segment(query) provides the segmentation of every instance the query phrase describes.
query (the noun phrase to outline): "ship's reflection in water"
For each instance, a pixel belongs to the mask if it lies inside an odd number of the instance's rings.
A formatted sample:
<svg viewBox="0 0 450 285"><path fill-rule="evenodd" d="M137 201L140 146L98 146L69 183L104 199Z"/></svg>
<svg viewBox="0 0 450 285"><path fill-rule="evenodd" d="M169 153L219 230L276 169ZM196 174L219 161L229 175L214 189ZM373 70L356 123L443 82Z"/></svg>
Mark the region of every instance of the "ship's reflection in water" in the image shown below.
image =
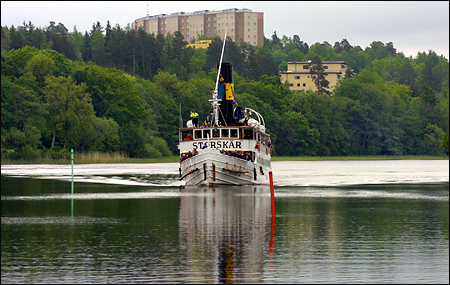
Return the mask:
<svg viewBox="0 0 450 285"><path fill-rule="evenodd" d="M270 230L272 222L271 215L270 192L269 186L231 186L229 187L186 187L181 190L180 217L180 250L186 261L186 272L190 273L189 280L195 282L234 283L260 283L264 281L263 274L263 269L269 248L269 239L274 240Z"/></svg>

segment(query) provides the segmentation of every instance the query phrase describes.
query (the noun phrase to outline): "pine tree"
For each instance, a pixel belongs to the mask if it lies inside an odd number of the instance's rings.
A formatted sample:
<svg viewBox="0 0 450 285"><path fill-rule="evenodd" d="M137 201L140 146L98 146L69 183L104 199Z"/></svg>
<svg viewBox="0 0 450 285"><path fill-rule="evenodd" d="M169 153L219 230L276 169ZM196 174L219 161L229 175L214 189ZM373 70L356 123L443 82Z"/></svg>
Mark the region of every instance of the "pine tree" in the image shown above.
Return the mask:
<svg viewBox="0 0 450 285"><path fill-rule="evenodd" d="M322 62L319 56L315 56L312 60L308 67L309 70L313 81L316 86L318 94L319 93L327 93L328 95L329 91L325 89L328 88L330 82L325 78L326 76L322 63Z"/></svg>

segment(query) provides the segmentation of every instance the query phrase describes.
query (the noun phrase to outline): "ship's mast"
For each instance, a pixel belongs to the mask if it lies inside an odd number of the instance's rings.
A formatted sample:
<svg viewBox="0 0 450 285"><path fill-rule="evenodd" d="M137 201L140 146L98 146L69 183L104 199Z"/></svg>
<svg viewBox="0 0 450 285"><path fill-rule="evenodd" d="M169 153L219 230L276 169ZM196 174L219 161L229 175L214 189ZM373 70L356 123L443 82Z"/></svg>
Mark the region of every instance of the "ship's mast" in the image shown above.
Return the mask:
<svg viewBox="0 0 450 285"><path fill-rule="evenodd" d="M213 98L214 99L208 100L212 102L214 118L214 124L217 125L219 124L219 116L218 112L219 102L220 101L218 98L218 88L219 78L221 73L221 69L224 51L225 47L227 32L227 30L226 29L223 42L223 46L222 48L219 66L215 88L213 92Z"/></svg>

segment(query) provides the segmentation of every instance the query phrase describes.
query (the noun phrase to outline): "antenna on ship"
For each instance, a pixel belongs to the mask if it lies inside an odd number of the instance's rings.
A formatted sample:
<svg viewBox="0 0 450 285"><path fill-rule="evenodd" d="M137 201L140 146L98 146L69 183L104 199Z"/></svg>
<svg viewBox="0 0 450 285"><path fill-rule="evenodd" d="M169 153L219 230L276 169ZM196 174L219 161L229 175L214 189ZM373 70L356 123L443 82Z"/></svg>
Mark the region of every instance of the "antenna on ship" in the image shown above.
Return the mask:
<svg viewBox="0 0 450 285"><path fill-rule="evenodd" d="M214 124L217 125L219 124L218 108L219 104L218 101L220 101L218 98L218 88L219 78L221 73L221 69L224 51L226 41L227 31L227 29L225 32L223 44L219 66L215 88L213 92L213 98L212 100L208 100L212 102L214 117Z"/></svg>

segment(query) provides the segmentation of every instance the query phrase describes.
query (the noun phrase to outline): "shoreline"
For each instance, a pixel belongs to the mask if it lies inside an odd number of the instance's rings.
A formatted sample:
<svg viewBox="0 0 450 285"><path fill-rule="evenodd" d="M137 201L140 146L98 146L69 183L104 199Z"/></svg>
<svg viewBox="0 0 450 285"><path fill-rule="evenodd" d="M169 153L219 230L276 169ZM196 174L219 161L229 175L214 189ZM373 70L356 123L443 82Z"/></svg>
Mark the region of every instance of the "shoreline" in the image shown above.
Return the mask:
<svg viewBox="0 0 450 285"><path fill-rule="evenodd" d="M333 161L356 160L449 160L449 157L441 156L434 156L420 155L416 156L408 155L406 156L304 156L288 157L284 156L276 157L272 157L271 161ZM100 158L88 160L84 160L82 159L77 161L77 157L75 155L74 162L76 164L99 164L106 163L110 164L119 163L175 163L179 163L179 157L175 156L160 158L154 158L150 159L144 158L127 158L113 159L113 160L105 158L105 159ZM53 159L55 160L47 159L28 161L1 160L1 165L19 164L69 164L71 163L70 159Z"/></svg>

